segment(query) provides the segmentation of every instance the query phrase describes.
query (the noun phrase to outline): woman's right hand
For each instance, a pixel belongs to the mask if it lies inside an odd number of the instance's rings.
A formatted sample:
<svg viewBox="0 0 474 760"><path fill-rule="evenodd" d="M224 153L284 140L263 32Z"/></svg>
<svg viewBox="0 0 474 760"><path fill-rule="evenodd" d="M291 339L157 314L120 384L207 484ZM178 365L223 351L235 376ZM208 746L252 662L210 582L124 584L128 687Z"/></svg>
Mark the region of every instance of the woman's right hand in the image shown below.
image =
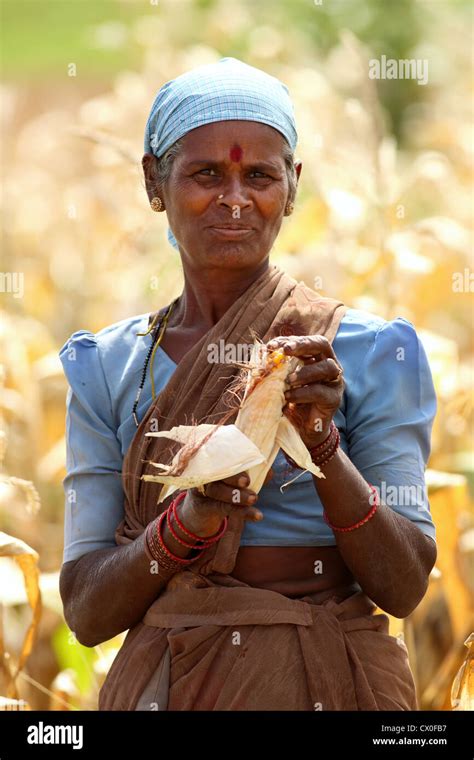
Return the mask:
<svg viewBox="0 0 474 760"><path fill-rule="evenodd" d="M263 514L254 505L258 497L255 492L247 488L250 481L247 471L245 471L228 478L204 484L205 496L196 488L189 489L179 511L182 522L188 530L202 537L213 535L218 531L224 517L237 512L244 520L258 521L263 519Z"/></svg>

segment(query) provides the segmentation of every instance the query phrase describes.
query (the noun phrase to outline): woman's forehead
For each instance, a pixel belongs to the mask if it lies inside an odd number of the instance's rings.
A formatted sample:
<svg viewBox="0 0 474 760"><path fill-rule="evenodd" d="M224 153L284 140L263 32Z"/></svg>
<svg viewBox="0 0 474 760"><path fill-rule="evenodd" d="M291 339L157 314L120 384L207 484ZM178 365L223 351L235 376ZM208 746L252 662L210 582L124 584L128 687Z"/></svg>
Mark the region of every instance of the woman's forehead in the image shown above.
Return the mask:
<svg viewBox="0 0 474 760"><path fill-rule="evenodd" d="M238 120L214 122L204 125L190 131L182 139L183 151L188 159L190 155L204 150L210 155L220 156L221 158L228 157L232 160L239 160L246 155L250 158L262 157L262 151L266 157L280 156L285 138L275 129L268 125L257 122Z"/></svg>

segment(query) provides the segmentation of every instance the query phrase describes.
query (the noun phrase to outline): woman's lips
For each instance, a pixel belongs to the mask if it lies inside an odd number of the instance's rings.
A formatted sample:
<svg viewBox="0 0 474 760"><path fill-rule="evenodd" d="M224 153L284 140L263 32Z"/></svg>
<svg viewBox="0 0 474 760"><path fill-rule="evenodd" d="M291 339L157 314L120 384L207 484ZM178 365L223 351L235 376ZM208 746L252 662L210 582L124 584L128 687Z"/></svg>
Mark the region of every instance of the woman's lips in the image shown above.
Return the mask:
<svg viewBox="0 0 474 760"><path fill-rule="evenodd" d="M249 235L254 231L253 228L248 228L240 227L236 228L224 227L213 226L208 228L214 233L221 237L228 239L240 239Z"/></svg>

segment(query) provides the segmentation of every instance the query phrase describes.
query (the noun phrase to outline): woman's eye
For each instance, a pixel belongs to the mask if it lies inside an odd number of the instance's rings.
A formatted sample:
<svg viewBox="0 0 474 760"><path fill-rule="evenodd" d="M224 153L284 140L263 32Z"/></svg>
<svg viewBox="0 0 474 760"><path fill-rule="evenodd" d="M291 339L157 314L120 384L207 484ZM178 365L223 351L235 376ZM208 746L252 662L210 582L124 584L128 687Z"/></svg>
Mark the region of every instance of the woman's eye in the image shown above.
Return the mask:
<svg viewBox="0 0 474 760"><path fill-rule="evenodd" d="M213 178L219 176L217 172L213 168L204 168L196 172L196 176L207 177L211 177ZM270 176L262 172L256 171L252 171L254 172L250 172L248 176L252 179L260 180L261 179L268 180L272 178Z"/></svg>

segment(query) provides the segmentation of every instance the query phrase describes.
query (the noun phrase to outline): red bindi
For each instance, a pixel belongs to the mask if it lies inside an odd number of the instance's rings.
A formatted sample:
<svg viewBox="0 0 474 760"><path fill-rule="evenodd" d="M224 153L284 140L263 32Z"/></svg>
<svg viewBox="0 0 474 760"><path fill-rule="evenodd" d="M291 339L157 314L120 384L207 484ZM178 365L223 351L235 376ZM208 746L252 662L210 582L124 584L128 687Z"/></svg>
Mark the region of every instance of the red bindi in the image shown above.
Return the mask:
<svg viewBox="0 0 474 760"><path fill-rule="evenodd" d="M238 144L234 145L230 151L230 157L231 161L235 162L239 162L241 160L243 153L242 149Z"/></svg>

